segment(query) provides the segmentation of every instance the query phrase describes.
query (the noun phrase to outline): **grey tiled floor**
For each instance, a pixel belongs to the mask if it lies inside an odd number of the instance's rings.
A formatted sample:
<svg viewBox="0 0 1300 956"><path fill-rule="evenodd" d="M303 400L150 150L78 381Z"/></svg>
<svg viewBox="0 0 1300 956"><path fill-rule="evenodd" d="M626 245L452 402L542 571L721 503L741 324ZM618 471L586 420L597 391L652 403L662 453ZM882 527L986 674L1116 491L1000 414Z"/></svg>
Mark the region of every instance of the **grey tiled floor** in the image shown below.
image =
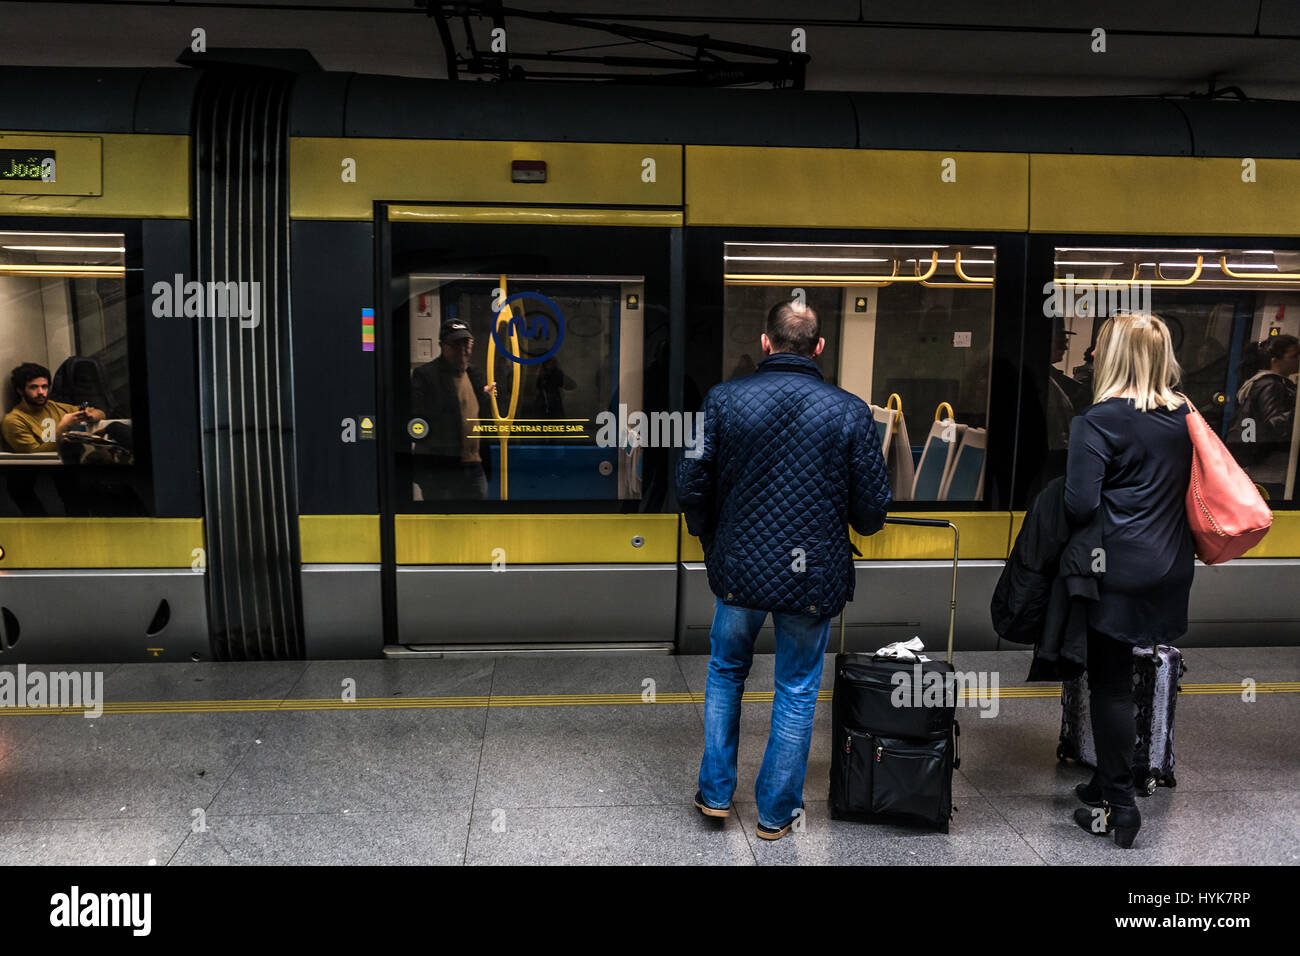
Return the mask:
<svg viewBox="0 0 1300 956"><path fill-rule="evenodd" d="M1180 696L1177 715L1177 787L1141 801L1144 825L1136 849L1127 853L1074 827L1072 789L1089 771L1055 761L1060 702L1052 698L1003 698L993 718L961 710L963 763L954 780L955 817L948 835L905 826L867 825L830 820L825 799L830 761L830 702L819 703L805 789L806 817L800 830L773 844L755 838L754 778L766 741L771 704L755 700L743 706L736 812L725 822L702 820L691 807L702 739L702 705L681 696L705 691L707 657L592 655L262 664L115 665L104 668L106 702L286 700L293 709L168 713L0 717L0 863L253 864L876 864L1300 864L1300 693L1263 693L1251 704L1232 694ZM1300 681L1300 648L1189 649L1187 684ZM1028 651L959 653L958 668L998 672L1002 688L1024 684ZM385 699L382 706L326 710L303 709L305 701L335 700L354 683L357 699ZM747 689L772 690L773 658L758 656ZM584 704L552 695L626 695L625 702ZM412 698L470 698L442 708ZM659 702L647 707L638 698L651 685ZM829 691L832 675L829 657L822 684ZM509 706L482 706L489 696Z"/></svg>

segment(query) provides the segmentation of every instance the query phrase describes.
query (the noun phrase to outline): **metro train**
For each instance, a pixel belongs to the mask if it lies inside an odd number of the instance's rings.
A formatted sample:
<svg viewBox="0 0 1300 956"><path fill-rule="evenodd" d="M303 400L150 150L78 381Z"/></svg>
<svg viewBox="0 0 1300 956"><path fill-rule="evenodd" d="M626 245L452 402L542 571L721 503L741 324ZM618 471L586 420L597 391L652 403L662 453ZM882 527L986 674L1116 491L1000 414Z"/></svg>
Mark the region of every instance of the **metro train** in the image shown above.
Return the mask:
<svg viewBox="0 0 1300 956"><path fill-rule="evenodd" d="M268 54L167 70L1 68L0 139L0 350L7 415L20 404L9 370L31 362L47 371L50 401L103 411L103 419L0 448L0 664L433 656L504 650L707 651L712 607L700 546L681 521L672 477L708 387L754 370L765 313L780 298L803 298L822 318L822 374L874 406L899 514L950 519L961 532L956 647L997 649L987 603L1030 500L1064 465L1070 418L1090 402L1091 349L1102 318L1119 308L1150 308L1169 321L1190 399L1228 436L1250 344L1300 332L1300 106L1288 103L1126 98L1035 98L451 82L312 71ZM1288 644L1300 633L1296 425L1256 480L1276 510L1270 535L1244 558L1222 567L1197 566L1186 645ZM864 649L915 635L937 646L947 635L951 539L927 527L893 527L861 540L856 598L843 615L847 647ZM480 390L459 394L438 371L459 348Z"/></svg>

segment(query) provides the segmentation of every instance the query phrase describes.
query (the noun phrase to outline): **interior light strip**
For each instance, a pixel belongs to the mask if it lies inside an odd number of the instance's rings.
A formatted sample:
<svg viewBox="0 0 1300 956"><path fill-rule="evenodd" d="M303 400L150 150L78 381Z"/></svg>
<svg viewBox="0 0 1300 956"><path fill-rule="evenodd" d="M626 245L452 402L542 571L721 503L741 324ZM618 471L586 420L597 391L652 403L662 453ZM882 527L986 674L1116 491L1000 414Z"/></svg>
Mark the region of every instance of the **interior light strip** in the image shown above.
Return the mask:
<svg viewBox="0 0 1300 956"><path fill-rule="evenodd" d="M120 265L52 265L30 264L0 264L0 276L59 277L86 277L113 276L120 277L125 275L125 267Z"/></svg>
<svg viewBox="0 0 1300 956"><path fill-rule="evenodd" d="M5 245L0 247L7 250L18 251L59 252L72 252L121 253L125 252L125 247L93 247L71 246L23 245Z"/></svg>

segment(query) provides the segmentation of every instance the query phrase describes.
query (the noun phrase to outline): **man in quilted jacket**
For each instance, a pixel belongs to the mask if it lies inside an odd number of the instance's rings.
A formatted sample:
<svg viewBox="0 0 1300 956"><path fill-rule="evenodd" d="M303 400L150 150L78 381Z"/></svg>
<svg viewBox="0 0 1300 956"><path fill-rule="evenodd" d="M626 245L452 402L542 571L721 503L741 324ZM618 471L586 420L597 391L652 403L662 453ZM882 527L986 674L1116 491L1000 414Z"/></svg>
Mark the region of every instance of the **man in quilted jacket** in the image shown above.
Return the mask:
<svg viewBox="0 0 1300 956"><path fill-rule="evenodd" d="M690 531L702 540L711 588L716 597L705 705L705 745L695 805L707 817L728 817L736 783L740 704L757 634L771 612L776 632L775 688L770 735L756 783L759 838L775 840L787 834L799 811L830 622L853 596L855 575L848 525L864 536L881 530L891 499L887 473L870 407L858 397L825 382L814 359L825 347L815 312L799 301L785 300L772 307L761 342L764 357L754 374L715 386L705 398L702 441L694 457L684 457L678 471L679 498Z"/></svg>

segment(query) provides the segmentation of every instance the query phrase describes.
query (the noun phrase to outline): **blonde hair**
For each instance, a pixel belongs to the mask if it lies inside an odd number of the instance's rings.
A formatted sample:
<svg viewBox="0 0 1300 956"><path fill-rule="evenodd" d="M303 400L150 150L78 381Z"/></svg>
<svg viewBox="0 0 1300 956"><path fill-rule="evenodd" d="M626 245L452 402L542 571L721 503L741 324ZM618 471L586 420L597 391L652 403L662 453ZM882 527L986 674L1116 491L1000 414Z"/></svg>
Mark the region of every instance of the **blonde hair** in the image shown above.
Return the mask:
<svg viewBox="0 0 1300 956"><path fill-rule="evenodd" d="M1173 390L1181 379L1181 369L1175 356L1167 325L1157 316L1150 313L1120 313L1104 322L1098 337L1095 358L1094 385L1094 403L1099 403L1131 389L1135 392L1134 403L1137 410L1146 411L1159 406L1171 410L1180 407L1183 401Z"/></svg>

